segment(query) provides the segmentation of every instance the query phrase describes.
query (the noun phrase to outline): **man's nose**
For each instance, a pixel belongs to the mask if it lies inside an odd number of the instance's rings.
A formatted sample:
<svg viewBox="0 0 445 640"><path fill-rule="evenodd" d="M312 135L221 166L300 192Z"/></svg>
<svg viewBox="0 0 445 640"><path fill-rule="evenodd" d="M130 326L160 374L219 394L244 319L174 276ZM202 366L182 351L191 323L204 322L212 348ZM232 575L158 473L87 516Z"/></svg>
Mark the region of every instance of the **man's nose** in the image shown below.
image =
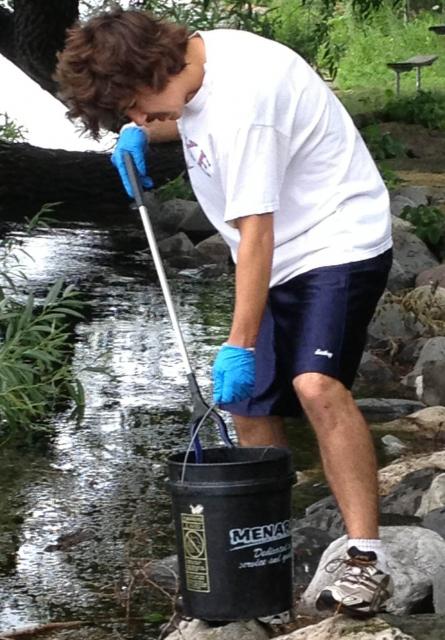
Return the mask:
<svg viewBox="0 0 445 640"><path fill-rule="evenodd" d="M147 119L147 114L145 113L141 110L133 108L133 109L128 110L127 114L130 119L136 124L139 126L143 126L146 123Z"/></svg>

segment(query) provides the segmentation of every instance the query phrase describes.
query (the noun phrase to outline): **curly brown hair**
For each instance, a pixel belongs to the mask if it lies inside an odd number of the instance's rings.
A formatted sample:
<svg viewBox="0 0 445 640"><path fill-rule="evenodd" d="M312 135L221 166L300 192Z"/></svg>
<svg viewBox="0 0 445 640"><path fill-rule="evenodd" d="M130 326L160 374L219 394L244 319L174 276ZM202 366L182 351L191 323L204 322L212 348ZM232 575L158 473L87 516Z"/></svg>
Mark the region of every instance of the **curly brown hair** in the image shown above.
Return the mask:
<svg viewBox="0 0 445 640"><path fill-rule="evenodd" d="M58 62L54 78L58 84L60 98L68 107L68 117L73 120L80 119L85 129L97 139L101 129L117 131L125 120L123 106L131 102L136 91L143 87L149 87L157 92L165 89L171 76L180 73L186 66L185 58L189 34L186 27L163 21L144 11L116 9L100 14L83 23L78 23L68 31L64 50L58 54Z"/></svg>

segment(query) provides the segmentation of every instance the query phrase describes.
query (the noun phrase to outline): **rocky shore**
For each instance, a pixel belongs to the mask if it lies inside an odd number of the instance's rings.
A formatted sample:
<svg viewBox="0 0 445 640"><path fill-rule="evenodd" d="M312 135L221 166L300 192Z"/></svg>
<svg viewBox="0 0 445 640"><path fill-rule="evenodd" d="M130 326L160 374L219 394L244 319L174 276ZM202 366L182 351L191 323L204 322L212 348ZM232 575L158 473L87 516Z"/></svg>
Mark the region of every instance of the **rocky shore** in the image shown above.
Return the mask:
<svg viewBox="0 0 445 640"><path fill-rule="evenodd" d="M182 620L165 632L167 640L260 640L275 637L285 640L329 640L353 638L359 640L438 640L445 637L445 265L414 232L412 225L400 217L403 207L421 205L444 206L445 190L407 186L391 193L394 246L394 261L387 288L369 330L369 340L354 388L360 406L391 462L380 470L381 535L388 549L389 565L395 584L395 592L387 606L387 613L366 621L351 620L341 615L322 619L314 607L315 594L336 576L323 570L330 560L341 555L345 548L344 528L335 500L330 495L311 505L293 523L295 607L294 620L286 625L266 625L255 620L233 623L215 627L198 620ZM194 270L196 277L222 274L232 269L229 252L219 235L214 233L197 203L174 199L160 205L153 194L147 194L147 201L161 252L170 270ZM152 566L153 578L162 581L176 564L174 556ZM296 492L309 480L303 475L297 474ZM173 590L176 586L163 584Z"/></svg>

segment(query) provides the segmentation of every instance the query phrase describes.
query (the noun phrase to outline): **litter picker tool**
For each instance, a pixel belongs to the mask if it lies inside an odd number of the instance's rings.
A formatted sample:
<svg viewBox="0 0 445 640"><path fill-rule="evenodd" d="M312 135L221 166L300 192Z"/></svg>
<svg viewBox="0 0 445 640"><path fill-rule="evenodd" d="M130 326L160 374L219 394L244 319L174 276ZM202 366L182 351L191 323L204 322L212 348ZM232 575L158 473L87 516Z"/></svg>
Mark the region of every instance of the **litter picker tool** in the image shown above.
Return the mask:
<svg viewBox="0 0 445 640"><path fill-rule="evenodd" d="M133 160L129 152L125 152L124 157L125 164L132 187L135 200L142 222L156 270L163 294L177 344L183 363L192 401L192 412L190 428L192 441L195 453L195 462L202 463L202 450L198 431L205 419L210 419L215 424L225 445L230 447L234 446L228 434L226 425L223 419L214 408L206 403L203 398L194 374L187 351L172 299L170 289L158 248L153 229L143 197L143 192L138 174Z"/></svg>

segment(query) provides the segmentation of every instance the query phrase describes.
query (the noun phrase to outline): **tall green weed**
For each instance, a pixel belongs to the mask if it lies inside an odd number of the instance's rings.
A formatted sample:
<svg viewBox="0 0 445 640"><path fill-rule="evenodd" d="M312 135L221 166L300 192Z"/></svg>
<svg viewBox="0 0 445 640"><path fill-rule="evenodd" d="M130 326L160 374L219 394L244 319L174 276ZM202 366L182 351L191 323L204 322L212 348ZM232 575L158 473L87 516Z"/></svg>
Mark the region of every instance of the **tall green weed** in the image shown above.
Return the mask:
<svg viewBox="0 0 445 640"><path fill-rule="evenodd" d="M3 243L0 265L0 439L17 434L23 435L47 429L49 415L58 407L67 402L73 403L79 412L84 405L84 393L81 383L75 377L71 368L73 344L73 322L83 318L81 311L84 306L73 286L65 287L62 279L57 280L49 290L43 300L37 300L30 288L25 274L21 272L20 256L24 251L19 240L10 240ZM29 224L28 233L47 223L45 216L52 209L46 206Z"/></svg>

